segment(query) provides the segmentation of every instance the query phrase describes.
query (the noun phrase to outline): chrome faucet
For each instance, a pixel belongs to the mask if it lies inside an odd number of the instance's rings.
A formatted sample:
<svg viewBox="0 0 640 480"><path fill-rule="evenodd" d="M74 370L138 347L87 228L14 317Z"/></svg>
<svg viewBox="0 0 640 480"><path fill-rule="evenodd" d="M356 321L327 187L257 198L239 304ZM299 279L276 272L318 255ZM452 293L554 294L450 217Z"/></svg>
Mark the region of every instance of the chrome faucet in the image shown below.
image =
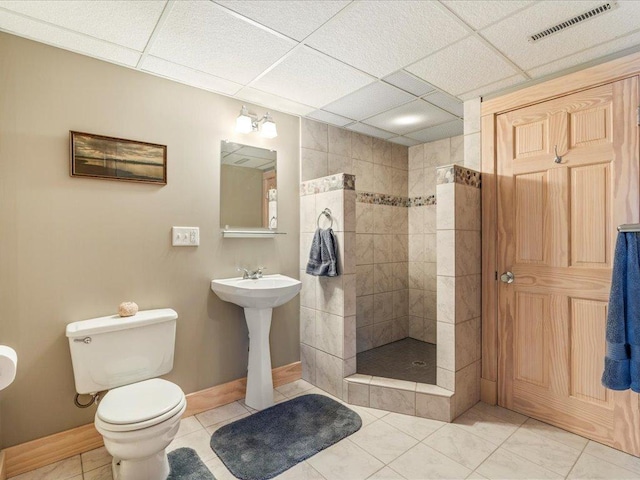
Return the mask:
<svg viewBox="0 0 640 480"><path fill-rule="evenodd" d="M238 268L238 271L243 273L243 279L257 279L262 278L263 274L263 270L265 270L265 267L259 267L255 270L249 270L245 268Z"/></svg>

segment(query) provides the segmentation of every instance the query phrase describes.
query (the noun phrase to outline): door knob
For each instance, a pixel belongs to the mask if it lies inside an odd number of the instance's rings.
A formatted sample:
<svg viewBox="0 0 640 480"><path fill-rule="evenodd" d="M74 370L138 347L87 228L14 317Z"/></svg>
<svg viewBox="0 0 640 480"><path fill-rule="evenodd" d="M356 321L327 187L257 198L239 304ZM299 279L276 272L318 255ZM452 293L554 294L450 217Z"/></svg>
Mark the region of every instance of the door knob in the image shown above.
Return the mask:
<svg viewBox="0 0 640 480"><path fill-rule="evenodd" d="M514 282L515 277L513 273L509 271L507 271L500 276L500 280L504 283L510 284Z"/></svg>

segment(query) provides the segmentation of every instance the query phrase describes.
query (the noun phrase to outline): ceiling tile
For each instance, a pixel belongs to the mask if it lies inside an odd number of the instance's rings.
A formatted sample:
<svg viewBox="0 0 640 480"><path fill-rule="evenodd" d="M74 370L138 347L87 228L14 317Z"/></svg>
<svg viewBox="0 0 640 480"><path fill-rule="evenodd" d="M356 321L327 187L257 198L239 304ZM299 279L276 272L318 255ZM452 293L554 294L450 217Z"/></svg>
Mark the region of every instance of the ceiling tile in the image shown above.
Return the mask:
<svg viewBox="0 0 640 480"><path fill-rule="evenodd" d="M226 95L233 95L241 89L242 85L179 65L151 56L149 56L144 59L141 69L148 72L152 73L189 85L206 90L222 93Z"/></svg>
<svg viewBox="0 0 640 480"><path fill-rule="evenodd" d="M441 92L435 92L423 98L424 100L441 108L459 117L463 117L464 113L463 103L456 98Z"/></svg>
<svg viewBox="0 0 640 480"><path fill-rule="evenodd" d="M155 56L239 83L246 84L256 77L297 44L292 40L285 39L240 19L211 2L176 2L152 46L150 53Z"/></svg>
<svg viewBox="0 0 640 480"><path fill-rule="evenodd" d="M409 73L402 70L381 79L384 81L410 93L417 96L422 96L434 90L432 86Z"/></svg>
<svg viewBox="0 0 640 480"><path fill-rule="evenodd" d="M140 57L139 52L88 36L53 26L15 14L0 10L0 29L5 31L37 41L75 52L131 67L135 67Z"/></svg>
<svg viewBox="0 0 640 480"><path fill-rule="evenodd" d="M306 105L284 98L249 87L243 87L235 96L236 98L250 102L254 104L263 106L266 108L273 109L287 113L304 116L313 111L314 107Z"/></svg>
<svg viewBox="0 0 640 480"><path fill-rule="evenodd" d="M404 91L383 82L375 82L361 89L323 107L323 109L337 114L358 120L363 119L397 106L415 100L416 97Z"/></svg>
<svg viewBox="0 0 640 480"><path fill-rule="evenodd" d="M301 103L317 107L321 107L343 96L372 82L371 77L340 62L306 47L302 47L297 49L253 84L256 88Z"/></svg>
<svg viewBox="0 0 640 480"><path fill-rule="evenodd" d="M459 98L464 101L475 98L489 95L512 86L526 82L527 80L524 76L520 74L498 81L459 95Z"/></svg>
<svg viewBox="0 0 640 480"><path fill-rule="evenodd" d="M349 1L313 0L298 1L284 0L271 0L267 2L263 0L252 0L240 2L236 0L216 0L216 2L234 11L272 29L299 41L305 38L350 3Z"/></svg>
<svg viewBox="0 0 640 480"><path fill-rule="evenodd" d="M311 35L305 43L344 62L378 77L383 77L463 37L468 32L449 12L445 12L436 2L397 0L353 2L338 16L328 22Z"/></svg>
<svg viewBox="0 0 640 480"><path fill-rule="evenodd" d="M322 110L317 110L305 116L314 119L327 123L342 127L346 125L354 122L354 120Z"/></svg>
<svg viewBox="0 0 640 480"><path fill-rule="evenodd" d="M63 0L49 1L45 0L19 1L0 1L0 7L16 12L59 26L139 51L143 51L166 4L165 0L141 1L137 0L116 2L108 1L75 1Z"/></svg>
<svg viewBox="0 0 640 480"><path fill-rule="evenodd" d="M407 104L393 109L365 120L364 123L388 131L401 135L424 128L454 120L454 116L422 100L419 99Z"/></svg>
<svg viewBox="0 0 640 480"><path fill-rule="evenodd" d="M455 96L485 84L494 82L513 75L518 72L476 37L469 37L438 52L406 68L407 70L443 90Z"/></svg>
<svg viewBox="0 0 640 480"><path fill-rule="evenodd" d="M540 2L482 31L482 35L525 71L616 38L636 30L640 16L640 1L619 1L615 9L533 43L528 42L529 36L589 10L604 3L600 1L591 1Z"/></svg>
<svg viewBox="0 0 640 480"><path fill-rule="evenodd" d="M364 124L360 123L355 123L344 127L350 130L365 134L370 136L384 139L388 139L397 136L392 133Z"/></svg>
<svg viewBox="0 0 640 480"><path fill-rule="evenodd" d="M496 22L533 3L532 1L507 0L443 0L443 3L457 15L468 24L477 30Z"/></svg>
<svg viewBox="0 0 640 480"><path fill-rule="evenodd" d="M409 134L407 136L422 143L429 142L441 139L455 136L463 134L463 120L456 120L444 124L431 127Z"/></svg>
<svg viewBox="0 0 640 480"><path fill-rule="evenodd" d="M388 139L388 141L410 147L411 146L417 145L421 143L420 141L411 139L407 137L401 136L397 136L399 137L393 137Z"/></svg>
<svg viewBox="0 0 640 480"><path fill-rule="evenodd" d="M640 32L631 34L597 46L530 70L526 72L534 78L539 78L543 76L548 75L586 63L611 54L623 50L640 45Z"/></svg>

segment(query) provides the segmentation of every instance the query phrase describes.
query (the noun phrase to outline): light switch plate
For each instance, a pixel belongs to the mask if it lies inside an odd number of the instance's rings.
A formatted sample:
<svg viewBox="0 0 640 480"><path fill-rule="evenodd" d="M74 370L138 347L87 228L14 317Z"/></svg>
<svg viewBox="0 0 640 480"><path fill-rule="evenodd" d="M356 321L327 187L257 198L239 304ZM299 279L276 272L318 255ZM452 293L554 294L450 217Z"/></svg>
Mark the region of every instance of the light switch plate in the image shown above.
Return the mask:
<svg viewBox="0 0 640 480"><path fill-rule="evenodd" d="M173 226L172 229L172 246L199 246L199 227L177 227Z"/></svg>

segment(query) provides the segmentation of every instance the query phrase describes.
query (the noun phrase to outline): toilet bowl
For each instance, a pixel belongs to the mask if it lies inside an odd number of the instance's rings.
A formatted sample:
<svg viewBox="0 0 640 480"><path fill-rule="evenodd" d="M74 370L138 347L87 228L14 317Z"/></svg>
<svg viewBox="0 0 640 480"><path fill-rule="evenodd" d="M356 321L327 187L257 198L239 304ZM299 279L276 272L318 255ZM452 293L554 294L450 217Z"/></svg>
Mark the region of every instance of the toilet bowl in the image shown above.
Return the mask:
<svg viewBox="0 0 640 480"><path fill-rule="evenodd" d="M180 419L186 408L186 398L179 386L165 380L155 378L110 390L100 402L95 417L95 427L103 437L106 449L113 457L113 480L166 480L170 470L167 458L166 449L176 435L180 425Z"/></svg>

